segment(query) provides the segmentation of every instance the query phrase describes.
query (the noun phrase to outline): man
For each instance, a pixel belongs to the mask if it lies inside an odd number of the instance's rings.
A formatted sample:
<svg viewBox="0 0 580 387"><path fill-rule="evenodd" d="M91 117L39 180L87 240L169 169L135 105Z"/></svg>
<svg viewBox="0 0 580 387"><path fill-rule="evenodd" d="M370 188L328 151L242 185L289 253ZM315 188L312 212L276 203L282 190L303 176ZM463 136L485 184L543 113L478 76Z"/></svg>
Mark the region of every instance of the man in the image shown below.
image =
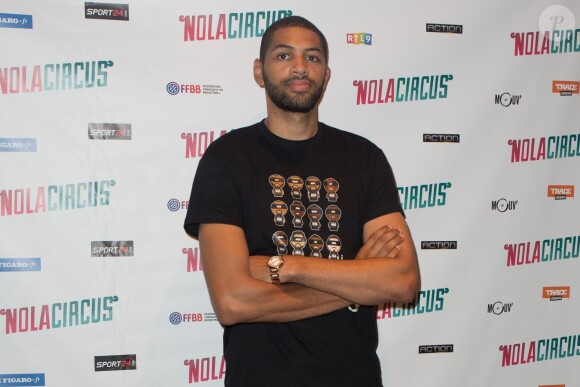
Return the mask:
<svg viewBox="0 0 580 387"><path fill-rule="evenodd" d="M415 249L400 206L394 177L383 152L365 138L327 126L318 121L318 106L330 77L327 42L322 33L306 19L291 15L272 24L263 35L259 58L254 61L254 81L266 91L267 118L252 126L231 131L211 144L200 161L194 181L185 224L186 232L198 239L210 300L224 329L225 382L226 386L382 386L381 373L376 350L378 338L374 305L389 301L405 302L413 300L420 287L419 271Z"/></svg>

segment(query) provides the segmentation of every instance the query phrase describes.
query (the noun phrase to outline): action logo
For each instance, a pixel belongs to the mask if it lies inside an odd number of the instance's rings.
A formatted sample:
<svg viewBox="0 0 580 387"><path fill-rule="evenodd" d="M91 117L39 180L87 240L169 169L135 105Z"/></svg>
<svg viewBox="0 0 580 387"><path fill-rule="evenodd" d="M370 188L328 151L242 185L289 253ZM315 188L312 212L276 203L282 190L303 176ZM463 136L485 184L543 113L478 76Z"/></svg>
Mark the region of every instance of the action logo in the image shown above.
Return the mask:
<svg viewBox="0 0 580 387"><path fill-rule="evenodd" d="M510 139L507 143L511 148L511 163L555 159L576 157L580 156L580 133L576 134L535 138L515 139Z"/></svg>
<svg viewBox="0 0 580 387"><path fill-rule="evenodd" d="M564 359L576 356L580 356L580 334L574 335L543 339L527 342L512 344L501 345L498 349L502 352L501 366L505 367L552 360Z"/></svg>
<svg viewBox="0 0 580 387"><path fill-rule="evenodd" d="M33 29L33 22L32 15L31 15L1 13L0 14L0 28L12 28L29 29Z"/></svg>
<svg viewBox="0 0 580 387"><path fill-rule="evenodd" d="M195 15L187 16L181 15L178 20L183 23L184 30L183 41L195 41L235 39L261 37L267 28L273 23L278 20L292 15L292 10L279 10L277 11L263 11L239 13L234 13L214 15Z"/></svg>
<svg viewBox="0 0 580 387"><path fill-rule="evenodd" d="M114 20L129 21L129 4L100 3L90 2L85 2L85 19L103 19Z"/></svg>
<svg viewBox="0 0 580 387"><path fill-rule="evenodd" d="M357 96L356 105L377 104L381 104L398 102L417 101L440 99L444 99L448 97L448 83L454 79L453 75L449 74L443 74L441 75L431 75L383 79L363 80L357 80L353 81L353 86L357 87Z"/></svg>
<svg viewBox="0 0 580 387"><path fill-rule="evenodd" d="M133 241L91 241L91 257L113 257L130 256L134 256L133 253L134 246L133 245Z"/></svg>
<svg viewBox="0 0 580 387"><path fill-rule="evenodd" d="M460 135L458 134L423 134L423 142L436 143L459 143L460 141Z"/></svg>
<svg viewBox="0 0 580 387"><path fill-rule="evenodd" d="M37 140L34 138L0 138L0 152L37 152Z"/></svg>
<svg viewBox="0 0 580 387"><path fill-rule="evenodd" d="M503 303L500 301L498 301L492 304L488 304L488 313L492 313L496 315L500 315L504 313L510 313L513 306L513 303Z"/></svg>
<svg viewBox="0 0 580 387"><path fill-rule="evenodd" d="M493 201L492 200L491 206L491 210L501 212L511 211L515 210L518 203L517 199L516 201L510 200L506 200L505 198L501 198L501 199Z"/></svg>
<svg viewBox="0 0 580 387"><path fill-rule="evenodd" d="M463 25L443 24L427 23L426 26L426 32L445 33L458 34L462 34L463 32Z"/></svg>
<svg viewBox="0 0 580 387"><path fill-rule="evenodd" d="M552 93L556 93L562 96L571 96L574 94L579 95L580 89L580 81L558 81L554 80L552 83Z"/></svg>
<svg viewBox="0 0 580 387"><path fill-rule="evenodd" d="M131 124L105 123L88 123L88 138L91 139L106 140L110 139L117 140L131 140L132 134Z"/></svg>
<svg viewBox="0 0 580 387"><path fill-rule="evenodd" d="M41 271L41 258L0 258L0 272L12 272L35 271Z"/></svg>
<svg viewBox="0 0 580 387"><path fill-rule="evenodd" d="M201 158L211 143L216 139L226 134L228 132L225 130L220 131L205 131L197 133L181 133L181 139L186 140L185 159L194 158Z"/></svg>
<svg viewBox="0 0 580 387"><path fill-rule="evenodd" d="M437 289L423 290L418 293L414 301L400 305L395 302L389 302L375 306L376 315L376 319L394 318L442 311L444 308L445 297L449 292L449 288L439 288Z"/></svg>
<svg viewBox="0 0 580 387"><path fill-rule="evenodd" d="M51 305L30 306L8 309L0 309L0 316L5 316L5 334L24 333L45 330L55 329L113 321L113 304L120 299L116 296L105 296L105 297L77 300L55 303Z"/></svg>
<svg viewBox="0 0 580 387"><path fill-rule="evenodd" d="M348 33L346 36L346 40L347 44L362 45L372 45L372 34L368 33Z"/></svg>
<svg viewBox="0 0 580 387"><path fill-rule="evenodd" d="M575 186L571 185L549 185L548 188L547 196L552 197L556 200L564 200L568 198L574 198L574 194Z"/></svg>
<svg viewBox="0 0 580 387"><path fill-rule="evenodd" d="M2 94L9 94L29 93L64 90L81 89L97 87L108 87L108 69L114 65L113 61L107 60L99 60L101 61L71 62L54 64L36 65L29 67L25 66L15 67L6 67L0 68L0 90Z"/></svg>
<svg viewBox="0 0 580 387"><path fill-rule="evenodd" d="M182 363L188 368L189 384L201 382L206 382L212 380L221 380L224 378L226 370L226 364L224 356L216 356L206 357L199 359L187 359Z"/></svg>
<svg viewBox="0 0 580 387"><path fill-rule="evenodd" d="M435 250L444 249L453 249L453 250L457 249L457 241L422 241L421 244L421 249Z"/></svg>
<svg viewBox="0 0 580 387"><path fill-rule="evenodd" d="M401 205L403 210L407 210L421 208L426 208L446 205L447 197L447 190L453 185L449 182L444 182L442 183L435 183L404 187L397 187L399 193Z"/></svg>
<svg viewBox="0 0 580 387"><path fill-rule="evenodd" d="M116 185L116 180L104 180L71 184L43 186L35 188L23 188L8 190L0 190L0 216L7 216L28 214L76 209L84 209L93 207L106 206L110 205L110 188Z"/></svg>
<svg viewBox="0 0 580 387"><path fill-rule="evenodd" d="M94 368L96 372L101 371L114 371L133 370L137 370L136 361L136 354L128 354L126 355L98 356L94 356Z"/></svg>
<svg viewBox="0 0 580 387"><path fill-rule="evenodd" d="M32 374L0 374L0 386L7 387L41 386L45 386L45 373L34 373Z"/></svg>
<svg viewBox="0 0 580 387"><path fill-rule="evenodd" d="M560 301L564 299L570 299L570 286L560 286L556 287L552 286L553 287L543 287L542 292L542 299L548 299L551 301Z"/></svg>
<svg viewBox="0 0 580 387"><path fill-rule="evenodd" d="M442 345L423 345L419 346L418 353L421 354L445 353L448 353L453 352L454 348L454 344L446 344Z"/></svg>
<svg viewBox="0 0 580 387"><path fill-rule="evenodd" d="M574 259L580 257L580 235L576 236L570 236L531 242L524 242L504 245L504 249L507 251L507 267L541 263L564 260Z"/></svg>
<svg viewBox="0 0 580 387"><path fill-rule="evenodd" d="M521 99L521 95L511 95L510 93L504 92L504 93L495 95L495 103L496 105L500 105L504 107L519 105Z"/></svg>

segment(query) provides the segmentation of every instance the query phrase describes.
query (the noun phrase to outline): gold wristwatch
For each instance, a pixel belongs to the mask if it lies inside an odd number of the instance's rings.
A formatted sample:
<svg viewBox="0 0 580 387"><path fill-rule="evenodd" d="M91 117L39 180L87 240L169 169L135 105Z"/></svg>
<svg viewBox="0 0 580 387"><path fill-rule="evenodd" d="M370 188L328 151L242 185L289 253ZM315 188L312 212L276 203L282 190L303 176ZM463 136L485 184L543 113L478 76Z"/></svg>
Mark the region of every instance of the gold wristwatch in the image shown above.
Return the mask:
<svg viewBox="0 0 580 387"><path fill-rule="evenodd" d="M268 261L268 266L270 271L271 281L273 283L278 284L280 283L279 274L279 270L282 265L283 265L284 261L282 256L280 255L276 255L278 256L272 256Z"/></svg>

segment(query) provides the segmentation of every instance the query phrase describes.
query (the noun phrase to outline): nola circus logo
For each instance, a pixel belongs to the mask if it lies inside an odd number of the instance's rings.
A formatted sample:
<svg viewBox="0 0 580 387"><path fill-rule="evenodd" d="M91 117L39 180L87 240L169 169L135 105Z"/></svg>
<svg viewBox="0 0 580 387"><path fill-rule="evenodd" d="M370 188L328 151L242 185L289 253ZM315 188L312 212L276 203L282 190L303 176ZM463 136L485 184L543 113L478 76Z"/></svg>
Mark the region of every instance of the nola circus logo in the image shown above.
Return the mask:
<svg viewBox="0 0 580 387"><path fill-rule="evenodd" d="M394 103L398 102L419 101L439 99L445 99L448 95L448 83L454 79L453 75L449 74L432 75L392 78L384 79L362 80L357 80L353 81L353 86L357 87L357 105Z"/></svg>
<svg viewBox="0 0 580 387"><path fill-rule="evenodd" d="M549 185L548 188L547 196L556 200L565 200L568 198L574 198L575 185Z"/></svg>
<svg viewBox="0 0 580 387"><path fill-rule="evenodd" d="M580 95L580 81L569 81L553 80L552 83L552 93L556 93L562 96L572 96L573 94Z"/></svg>
<svg viewBox="0 0 580 387"><path fill-rule="evenodd" d="M29 29L33 29L33 20L32 15L14 14L4 13L0 13L0 28L10 28Z"/></svg>
<svg viewBox="0 0 580 387"><path fill-rule="evenodd" d="M541 339L528 342L501 345L499 349L501 352L501 366L504 367L526 364L551 360L558 360L578 356L580 356L580 334L574 335Z"/></svg>
<svg viewBox="0 0 580 387"><path fill-rule="evenodd" d="M368 33L348 33L346 36L346 40L347 44L362 45L372 45L372 34Z"/></svg>
<svg viewBox="0 0 580 387"><path fill-rule="evenodd" d="M2 94L36 93L40 92L91 88L108 86L108 69L114 65L113 61L107 60L99 60L101 61L74 62L28 66L12 67L6 67L0 68L0 90Z"/></svg>
<svg viewBox="0 0 580 387"><path fill-rule="evenodd" d="M183 248L182 251L183 254L186 255L186 272L199 272L203 271L203 267L201 258L199 252L199 248Z"/></svg>
<svg viewBox="0 0 580 387"><path fill-rule="evenodd" d="M569 236L530 242L523 242L503 245L507 253L507 259L506 266L508 267L559 261L564 260L577 259L580 255L580 235L576 236Z"/></svg>
<svg viewBox="0 0 580 387"><path fill-rule="evenodd" d="M512 311L513 303L504 303L500 301L490 304L488 304L488 313L492 313L495 315L500 315L504 313L508 313Z"/></svg>
<svg viewBox="0 0 580 387"><path fill-rule="evenodd" d="M0 216L6 216L38 213L76 209L84 209L93 207L106 206L110 204L111 187L116 185L116 180L99 181L85 182L70 184L43 186L35 188L30 188L8 189L0 190Z"/></svg>
<svg viewBox="0 0 580 387"><path fill-rule="evenodd" d="M226 364L224 356L215 356L192 359L188 359L184 361L184 364L188 369L189 384L217 380L221 380L224 378L226 370Z"/></svg>
<svg viewBox="0 0 580 387"><path fill-rule="evenodd" d="M548 299L551 301L560 301L564 299L570 299L570 286L553 286L549 287L543 287L542 292L542 299Z"/></svg>
<svg viewBox="0 0 580 387"><path fill-rule="evenodd" d="M496 105L500 105L504 107L514 106L519 105L521 99L521 95L513 95L509 93L505 92L504 93L495 95L495 103Z"/></svg>
<svg viewBox="0 0 580 387"><path fill-rule="evenodd" d="M566 7L559 5L551 5L544 10L538 19L539 31L519 32L512 32L510 35L514 42L514 56L531 55L545 55L560 54L580 52L580 29L576 29L576 24L574 14Z"/></svg>
<svg viewBox="0 0 580 387"><path fill-rule="evenodd" d="M12 272L35 271L41 271L41 258L0 258L0 272Z"/></svg>
<svg viewBox="0 0 580 387"><path fill-rule="evenodd" d="M399 193L401 205L404 210L430 208L430 207L445 206L447 201L447 190L452 187L452 183L448 182L444 182L440 183L435 183L418 185L403 187L397 187Z"/></svg>
<svg viewBox="0 0 580 387"><path fill-rule="evenodd" d="M169 319L170 323L174 325L178 325L182 323L213 322L214 321L218 321L215 312L197 313L186 313L174 312L170 314Z"/></svg>
<svg viewBox="0 0 580 387"><path fill-rule="evenodd" d="M37 152L37 140L34 138L0 138L0 152Z"/></svg>
<svg viewBox="0 0 580 387"><path fill-rule="evenodd" d="M197 158L202 157L205 152L210 144L216 139L226 134L229 131L223 130L219 131L205 131L189 133L181 133L181 139L185 140L185 159L193 158Z"/></svg>
<svg viewBox="0 0 580 387"><path fill-rule="evenodd" d="M113 320L113 304L118 301L118 296L108 296L103 297L55 303L51 305L31 306L9 309L0 309L0 316L3 316L5 320L5 334L26 333L37 331L72 327L91 324L96 324Z"/></svg>
<svg viewBox="0 0 580 387"><path fill-rule="evenodd" d="M30 374L0 374L0 386L6 387L33 386L46 386L45 373L32 373Z"/></svg>
<svg viewBox="0 0 580 387"><path fill-rule="evenodd" d="M183 41L205 41L261 37L267 28L273 23L278 20L292 15L292 10L273 10L271 11L256 11L239 13L200 15L183 15L179 16L179 21L183 23Z"/></svg>
<svg viewBox="0 0 580 387"><path fill-rule="evenodd" d="M403 304L398 306L396 302L388 302L375 307L376 319L394 318L422 314L431 313L441 311L444 309L445 297L449 292L449 288L439 288L435 289L425 290L420 291L413 302Z"/></svg>
<svg viewBox="0 0 580 387"><path fill-rule="evenodd" d="M223 93L223 89L220 85L206 84L203 85L199 84L180 84L176 82L169 82L166 86L166 90L168 94L173 95L183 94L196 95L204 94L205 95L218 95Z"/></svg>
<svg viewBox="0 0 580 387"><path fill-rule="evenodd" d="M555 159L576 157L580 156L580 133L576 134L535 138L513 139L508 140L507 144L511 147L511 163L547 160Z"/></svg>

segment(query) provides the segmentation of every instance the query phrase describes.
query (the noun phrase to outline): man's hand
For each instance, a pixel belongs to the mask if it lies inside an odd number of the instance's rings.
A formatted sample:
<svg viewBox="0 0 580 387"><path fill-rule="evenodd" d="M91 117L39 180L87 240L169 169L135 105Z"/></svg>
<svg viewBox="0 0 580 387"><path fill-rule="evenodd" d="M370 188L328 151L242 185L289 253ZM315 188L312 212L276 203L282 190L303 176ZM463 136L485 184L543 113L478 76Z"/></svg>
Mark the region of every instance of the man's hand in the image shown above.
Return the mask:
<svg viewBox="0 0 580 387"><path fill-rule="evenodd" d="M359 250L355 258L356 259L364 259L370 257L384 257L395 258L398 254L400 250L400 244L406 239L399 229L394 229L391 225L386 225L381 227L372 234Z"/></svg>

